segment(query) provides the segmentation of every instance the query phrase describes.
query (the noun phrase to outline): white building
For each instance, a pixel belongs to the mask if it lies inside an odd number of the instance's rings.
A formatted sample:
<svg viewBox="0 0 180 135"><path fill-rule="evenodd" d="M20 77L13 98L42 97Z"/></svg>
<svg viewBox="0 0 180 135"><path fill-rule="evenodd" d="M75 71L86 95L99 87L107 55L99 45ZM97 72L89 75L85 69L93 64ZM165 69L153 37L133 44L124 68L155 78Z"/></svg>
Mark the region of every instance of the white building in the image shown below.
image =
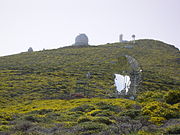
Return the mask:
<svg viewBox="0 0 180 135"><path fill-rule="evenodd" d="M123 34L120 34L119 38L119 42L123 42Z"/></svg>
<svg viewBox="0 0 180 135"><path fill-rule="evenodd" d="M32 47L29 47L28 52L33 52L33 51Z"/></svg>
<svg viewBox="0 0 180 135"><path fill-rule="evenodd" d="M119 39L119 40L120 43L125 42L129 42L127 40L123 40L123 34L120 34Z"/></svg>
<svg viewBox="0 0 180 135"><path fill-rule="evenodd" d="M89 45L88 42L89 42L88 38L86 34L79 34L75 39L75 44L73 45L81 45L79 46L84 45Z"/></svg>

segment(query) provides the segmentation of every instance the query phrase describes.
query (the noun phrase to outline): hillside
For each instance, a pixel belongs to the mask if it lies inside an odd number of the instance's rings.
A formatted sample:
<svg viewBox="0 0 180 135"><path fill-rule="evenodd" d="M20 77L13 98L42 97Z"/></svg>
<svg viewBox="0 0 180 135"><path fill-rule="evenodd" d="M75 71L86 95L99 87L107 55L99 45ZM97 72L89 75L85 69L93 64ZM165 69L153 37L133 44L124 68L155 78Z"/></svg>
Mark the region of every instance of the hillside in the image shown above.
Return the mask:
<svg viewBox="0 0 180 135"><path fill-rule="evenodd" d="M179 50L173 46L159 41L151 40L138 40L134 46L131 42L121 43L117 43L95 46L90 46L80 47L72 46L51 50L45 50L37 52L26 52L10 56L0 57L0 132L10 134L50 134L105 134L128 134L132 133L137 134L141 134L152 133L159 134L172 131L177 132L177 128L179 123L180 77L180 57ZM126 95L118 95L114 83L114 73L126 75L133 77L135 72L139 74L139 80L136 85L136 92L131 92ZM131 58L138 62L138 66L129 62L128 58ZM129 100L123 98L128 98L132 95L136 97L135 101ZM138 73L141 68L142 72Z"/></svg>

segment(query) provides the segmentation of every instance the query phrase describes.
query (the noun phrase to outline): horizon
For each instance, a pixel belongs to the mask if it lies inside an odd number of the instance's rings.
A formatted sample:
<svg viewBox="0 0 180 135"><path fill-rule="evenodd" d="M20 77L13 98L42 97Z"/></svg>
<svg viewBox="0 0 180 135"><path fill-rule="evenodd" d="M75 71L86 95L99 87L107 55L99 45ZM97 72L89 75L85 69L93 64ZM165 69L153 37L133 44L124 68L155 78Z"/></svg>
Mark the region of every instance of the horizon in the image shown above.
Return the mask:
<svg viewBox="0 0 180 135"><path fill-rule="evenodd" d="M28 49L31 48L33 49L33 52L37 52L41 51L46 50L61 49L60 48L73 46L73 44L69 45L61 46L57 48L53 48L47 49L49 48L45 49L47 48L43 48L39 50L34 50L34 48L30 46L30 47L25 50L24 51L12 54L4 55L5 56L0 56L1 57L14 55L22 53L28 52ZM136 41L141 40L153 40L162 42L169 45L172 45L160 40L151 39L145 38L147 39L136 39ZM117 41L117 42L107 43L103 44L100 44L96 45L98 44L95 45L89 44L89 46L99 46L103 45L117 43L121 43ZM124 41L130 42L133 40L126 40ZM179 48L174 45L171 46L173 46L180 50Z"/></svg>
<svg viewBox="0 0 180 135"><path fill-rule="evenodd" d="M1 47L0 52L0 56L4 56L16 54L27 51L29 47L32 47L34 51L39 51L44 49L54 49L74 44L76 36L80 33L84 33L88 36L90 45L98 45L117 42L119 41L119 35L123 34L125 40L131 40L131 35L136 34L136 40L141 39L149 39L158 40L174 46L179 49L180 47L180 20L179 16L180 8L179 9L180 1L178 0L103 0L60 0L62 1L54 0L0 0L0 19L1 17L0 26L0 43Z"/></svg>

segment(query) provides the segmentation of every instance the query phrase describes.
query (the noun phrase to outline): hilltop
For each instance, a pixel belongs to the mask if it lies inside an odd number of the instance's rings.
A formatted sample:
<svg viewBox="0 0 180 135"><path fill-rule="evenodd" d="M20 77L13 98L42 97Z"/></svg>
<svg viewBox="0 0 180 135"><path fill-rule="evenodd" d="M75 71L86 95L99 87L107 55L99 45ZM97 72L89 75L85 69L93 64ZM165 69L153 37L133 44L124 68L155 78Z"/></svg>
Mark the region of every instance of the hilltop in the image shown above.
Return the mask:
<svg viewBox="0 0 180 135"><path fill-rule="evenodd" d="M129 42L117 43L95 46L72 46L51 50L46 50L35 52L26 52L10 56L0 57L0 103L1 107L0 114L0 130L2 133L17 134L97 134L126 134L134 133L138 134L155 133L157 134L180 131L177 129L179 122L179 107L180 63L179 50L173 46L159 41L146 39L144 40L137 40L135 44ZM139 70L143 70L138 76L139 80L137 84L135 93L132 91L126 95L118 95L114 83L114 75L116 73L133 77ZM136 97L135 102L126 98L132 95ZM133 59L139 64L131 64L129 61Z"/></svg>

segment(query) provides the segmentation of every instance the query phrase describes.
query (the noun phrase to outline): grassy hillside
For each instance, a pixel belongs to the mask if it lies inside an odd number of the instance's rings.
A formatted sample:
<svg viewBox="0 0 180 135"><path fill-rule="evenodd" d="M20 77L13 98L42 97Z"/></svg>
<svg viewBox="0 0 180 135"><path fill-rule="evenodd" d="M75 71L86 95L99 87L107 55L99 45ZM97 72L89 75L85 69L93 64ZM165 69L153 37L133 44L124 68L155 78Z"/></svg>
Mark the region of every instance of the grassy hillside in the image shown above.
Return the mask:
<svg viewBox="0 0 180 135"><path fill-rule="evenodd" d="M179 101L180 94L179 90L180 80L180 59L179 50L173 46L164 43L159 41L151 40L138 40L134 46L131 42L123 43L116 43L97 46L76 47L72 46L51 50L47 50L30 53L26 52L19 54L10 56L0 57L0 130L2 133L17 134L90 134L121 134L143 134L152 133L156 134L167 133L172 131L177 132L177 125L179 122ZM114 74L117 73L131 75L133 69L127 61L125 55L129 55L137 60L142 71L142 79L137 91L137 97L135 102L127 99L110 99L118 96L114 84ZM131 125L137 125L134 127Z"/></svg>

